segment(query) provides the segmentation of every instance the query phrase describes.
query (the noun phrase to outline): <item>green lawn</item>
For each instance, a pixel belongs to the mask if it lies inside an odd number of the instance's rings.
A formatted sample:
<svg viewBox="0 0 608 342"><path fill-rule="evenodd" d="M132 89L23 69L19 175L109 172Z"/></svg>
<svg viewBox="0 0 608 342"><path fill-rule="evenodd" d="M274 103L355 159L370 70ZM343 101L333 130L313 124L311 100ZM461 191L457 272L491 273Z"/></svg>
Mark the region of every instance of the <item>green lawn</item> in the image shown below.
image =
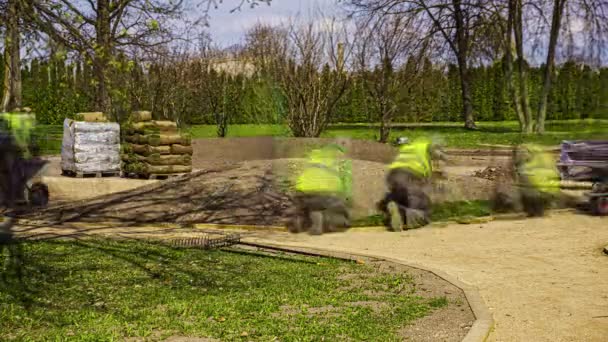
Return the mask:
<svg viewBox="0 0 608 342"><path fill-rule="evenodd" d="M547 145L557 145L563 140L590 139L608 139L608 120L572 120L568 121L551 121L547 123L545 134L540 136L535 134L523 135L518 132L518 123L514 121L498 122L478 122L479 131L466 131L460 123L396 124L391 133L391 139L401 136L412 138L424 136L434 136L441 137L447 147L464 148L474 147L480 144L503 145L512 145L524 142L532 142ZM359 139L377 139L378 131L377 124L336 124L331 126L323 133L321 137L349 137ZM285 125L261 125L229 125L228 137L274 136L279 137L290 136L290 131ZM38 132L41 137L43 153L48 154L56 154L60 152L61 144L62 126L38 126ZM216 125L196 125L189 128L193 138L207 138L216 137Z"/></svg>
<svg viewBox="0 0 608 342"><path fill-rule="evenodd" d="M0 340L59 340L98 341L123 340L128 337L149 337L164 338L170 336L210 337L228 341L252 340L269 342L273 339L311 341L323 336L328 341L350 340L398 341L397 331L406 324L446 305L462 305L462 303L448 303L445 297L433 298L418 296L413 278L406 273L381 273L371 266L329 259L296 256L268 257L256 252L232 251L205 251L197 249L175 249L155 243L95 240L75 242L29 242L25 244L25 285L12 278L7 282L0 281ZM378 305L353 305L362 302L373 303Z"/></svg>
<svg viewBox="0 0 608 342"><path fill-rule="evenodd" d="M546 128L547 132L541 136L535 134L523 135L518 131L518 123L514 121L498 122L478 122L479 131L464 130L462 123L400 124L396 124L391 133L391 139L401 136L406 136L412 138L423 136L435 135L443 138L447 146L454 147L472 147L482 144L513 145L523 142L533 142L546 145L557 145L563 140L608 138L608 120L574 120L570 121L552 121L547 123ZM338 124L330 126L322 135L322 137L348 137L360 139L377 139L378 133L378 124L364 124ZM279 125L231 125L229 129L228 137L250 136L290 136L289 131L287 127ZM199 125L192 128L193 137L207 138L216 136L215 125Z"/></svg>
<svg viewBox="0 0 608 342"><path fill-rule="evenodd" d="M401 136L405 136L411 139L422 136L437 136L442 138L447 147L463 148L474 147L480 144L503 145L513 145L525 142L532 142L544 145L557 145L563 140L594 139L608 139L608 120L574 120L570 121L560 121L548 122L546 126L546 133L542 135L532 134L523 136L519 131L518 123L513 121L501 122L482 122L478 123L479 130L475 131L464 130L461 123L437 123L417 125L413 124L398 125L391 131L391 139ZM326 133L327 136L350 136L365 139L374 139L377 135L377 130L373 126L364 124L352 125L343 124L331 127Z"/></svg>
<svg viewBox="0 0 608 342"><path fill-rule="evenodd" d="M462 123L450 123L396 124L392 131L391 139L401 136L413 138L432 135L442 137L448 147L473 147L481 144L512 145L524 142L533 142L545 145L557 145L563 140L588 139L608 139L608 120L568 120L566 121L551 121L547 123L546 128L547 132L540 136L535 134L523 135L518 131L519 127L517 121L493 122L478 122L479 131L469 131L464 129ZM377 139L378 131L378 124L336 124L331 126L323 133L321 137L348 137L360 139ZM228 133L229 137L271 136L282 137L291 135L287 126L278 125L230 125ZM198 138L205 138L216 137L216 127L212 125L198 125L191 128L192 136Z"/></svg>

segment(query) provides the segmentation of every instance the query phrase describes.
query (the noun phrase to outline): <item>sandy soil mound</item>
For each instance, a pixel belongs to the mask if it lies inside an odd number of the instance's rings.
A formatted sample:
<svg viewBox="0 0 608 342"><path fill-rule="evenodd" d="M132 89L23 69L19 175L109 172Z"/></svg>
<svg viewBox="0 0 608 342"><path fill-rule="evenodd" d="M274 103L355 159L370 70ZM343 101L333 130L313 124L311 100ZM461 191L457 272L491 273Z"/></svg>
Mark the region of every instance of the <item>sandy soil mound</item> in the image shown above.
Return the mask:
<svg viewBox="0 0 608 342"><path fill-rule="evenodd" d="M54 221L120 221L126 224L140 224L158 222L201 223L263 225L283 224L292 206L290 196L293 178L305 163L300 159L271 160L249 161L212 167L193 173L187 177L165 181L133 190L92 199L49 208L37 214L37 218ZM357 218L375 214L375 204L385 193L385 165L381 163L354 160L353 165L353 217ZM431 196L435 202L484 198L488 197L493 186L493 182L483 179L459 175L452 175L447 179L438 183Z"/></svg>

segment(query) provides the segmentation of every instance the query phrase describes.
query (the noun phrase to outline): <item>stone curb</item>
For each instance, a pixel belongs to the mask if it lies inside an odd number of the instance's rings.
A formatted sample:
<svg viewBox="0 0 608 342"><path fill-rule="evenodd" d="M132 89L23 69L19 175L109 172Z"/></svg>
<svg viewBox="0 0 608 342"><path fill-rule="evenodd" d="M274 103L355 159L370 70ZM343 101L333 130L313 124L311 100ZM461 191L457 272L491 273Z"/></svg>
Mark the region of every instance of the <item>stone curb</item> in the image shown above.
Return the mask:
<svg viewBox="0 0 608 342"><path fill-rule="evenodd" d="M296 252L303 252L324 257L331 257L346 260L351 260L356 261L358 257L362 257L395 263L429 272L459 288L463 291L471 309L476 319L472 327L462 341L465 342L485 342L494 326L494 320L492 315L478 291L475 287L465 283L444 272L418 264L410 263L405 261L367 253L334 251L329 249L304 247L265 242L264 239L244 239L244 243L248 240L253 243L257 243L264 246L275 247Z"/></svg>

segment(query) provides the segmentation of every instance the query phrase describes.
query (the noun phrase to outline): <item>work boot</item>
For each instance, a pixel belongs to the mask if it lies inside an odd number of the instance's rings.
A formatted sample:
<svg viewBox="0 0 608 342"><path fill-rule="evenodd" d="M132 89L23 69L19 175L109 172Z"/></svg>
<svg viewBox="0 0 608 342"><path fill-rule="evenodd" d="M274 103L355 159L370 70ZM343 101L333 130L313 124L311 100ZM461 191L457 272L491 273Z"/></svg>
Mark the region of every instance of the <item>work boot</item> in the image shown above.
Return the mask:
<svg viewBox="0 0 608 342"><path fill-rule="evenodd" d="M343 213L339 211L328 210L324 212L325 226L324 232L343 232L349 229L350 223L348 217Z"/></svg>
<svg viewBox="0 0 608 342"><path fill-rule="evenodd" d="M304 219L301 215L295 215L287 224L287 228L290 233L295 233L293 234L301 233L304 229L303 223Z"/></svg>
<svg viewBox="0 0 608 342"><path fill-rule="evenodd" d="M390 230L395 232L399 232L402 231L403 227L403 221L400 210L399 211L399 206L396 202L392 201L388 203L387 208L388 214L390 218Z"/></svg>
<svg viewBox="0 0 608 342"><path fill-rule="evenodd" d="M413 229L421 227L426 225L429 223L426 215L423 211L415 209L408 209L410 208L406 209L406 221L407 229Z"/></svg>
<svg viewBox="0 0 608 342"><path fill-rule="evenodd" d="M323 212L319 211L314 211L310 213L311 226L308 232L311 235L321 235L323 232L323 225L324 221Z"/></svg>

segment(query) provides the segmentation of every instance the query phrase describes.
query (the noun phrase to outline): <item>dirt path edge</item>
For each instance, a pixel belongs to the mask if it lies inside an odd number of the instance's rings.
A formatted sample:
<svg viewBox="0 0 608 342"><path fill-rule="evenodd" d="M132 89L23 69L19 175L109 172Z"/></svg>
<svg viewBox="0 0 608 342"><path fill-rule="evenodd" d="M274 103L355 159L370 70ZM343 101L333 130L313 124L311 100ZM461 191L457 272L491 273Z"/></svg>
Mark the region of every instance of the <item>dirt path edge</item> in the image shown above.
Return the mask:
<svg viewBox="0 0 608 342"><path fill-rule="evenodd" d="M242 242L249 242L266 246L279 248L295 252L301 252L324 257L329 257L355 261L361 257L379 260L380 261L390 262L417 269L431 273L455 286L463 291L476 320L462 342L485 342L494 326L494 320L492 315L478 291L474 286L467 284L444 272L418 264L408 262L403 260L390 258L366 253L340 252L328 249L320 248L313 248L281 244L267 242L263 239L255 238L243 238Z"/></svg>

